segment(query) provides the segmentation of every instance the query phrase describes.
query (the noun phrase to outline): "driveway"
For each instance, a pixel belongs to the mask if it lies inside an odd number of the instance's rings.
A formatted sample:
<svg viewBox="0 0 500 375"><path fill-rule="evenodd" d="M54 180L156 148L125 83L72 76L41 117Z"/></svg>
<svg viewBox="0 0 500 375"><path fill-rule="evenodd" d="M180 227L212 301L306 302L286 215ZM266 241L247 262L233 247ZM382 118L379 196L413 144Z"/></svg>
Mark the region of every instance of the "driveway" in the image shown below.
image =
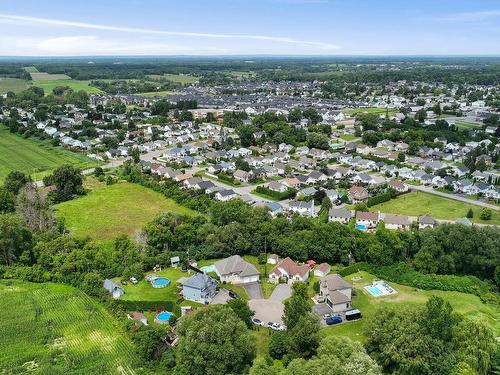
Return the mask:
<svg viewBox="0 0 500 375"><path fill-rule="evenodd" d="M263 299L263 296L261 287L260 283L256 282L251 282L253 283L248 283L242 284L240 285L244 288L248 295L250 300L257 299Z"/></svg>
<svg viewBox="0 0 500 375"><path fill-rule="evenodd" d="M215 297L211 300L210 304L225 304L231 299L229 295L229 291L225 289L220 289Z"/></svg>
<svg viewBox="0 0 500 375"><path fill-rule="evenodd" d="M282 317L284 313L284 306L282 302L273 301L264 299L255 299L248 302L250 310L254 311L254 318L260 319L264 323L272 322L276 323L283 324Z"/></svg>
<svg viewBox="0 0 500 375"><path fill-rule="evenodd" d="M281 302L281 303L285 300L291 297L292 292L291 287L291 285L287 284L278 284L272 293L269 299L270 301Z"/></svg>

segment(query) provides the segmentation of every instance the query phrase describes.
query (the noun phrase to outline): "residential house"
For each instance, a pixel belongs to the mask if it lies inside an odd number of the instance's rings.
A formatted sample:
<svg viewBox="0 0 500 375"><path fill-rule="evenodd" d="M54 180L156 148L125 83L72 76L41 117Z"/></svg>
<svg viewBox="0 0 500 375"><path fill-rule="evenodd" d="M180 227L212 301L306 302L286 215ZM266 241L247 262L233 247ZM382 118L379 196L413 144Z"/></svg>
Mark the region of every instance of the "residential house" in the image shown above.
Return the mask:
<svg viewBox="0 0 500 375"><path fill-rule="evenodd" d="M233 177L237 180L244 183L248 183L252 178L252 174L253 173L241 170L239 170L239 169L234 172Z"/></svg>
<svg viewBox="0 0 500 375"><path fill-rule="evenodd" d="M207 304L211 302L212 298L217 294L217 282L209 276L203 273L198 273L181 282L182 288L182 294L184 299L192 301L203 304Z"/></svg>
<svg viewBox="0 0 500 375"><path fill-rule="evenodd" d="M388 182L388 187L400 193L403 193L408 191L408 185L400 181L396 180L392 180Z"/></svg>
<svg viewBox="0 0 500 375"><path fill-rule="evenodd" d="M403 215L385 214L384 218L383 220L386 228L389 229L406 230L410 228L410 224L411 224L409 219L408 216Z"/></svg>
<svg viewBox="0 0 500 375"><path fill-rule="evenodd" d="M259 272L254 265L244 260L238 255L234 255L216 262L214 265L215 271L223 283L227 283L238 284L256 282L259 280L260 273Z"/></svg>
<svg viewBox="0 0 500 375"><path fill-rule="evenodd" d="M226 189L216 192L215 197L215 199L216 199L220 201L228 201L232 199L237 197L237 193L235 192L231 189Z"/></svg>
<svg viewBox="0 0 500 375"><path fill-rule="evenodd" d="M308 265L300 265L293 261L291 258L287 257L276 265L273 269L269 274L269 281L274 283L278 283L281 279L288 283L292 283L296 281L306 281L309 275L310 269Z"/></svg>
<svg viewBox="0 0 500 375"><path fill-rule="evenodd" d="M348 224L352 216L351 210L344 208L330 208L329 211L329 221L338 222L344 224Z"/></svg>
<svg viewBox="0 0 500 375"><path fill-rule="evenodd" d="M267 188L273 191L282 193L283 192L287 191L288 187L284 184L278 181L272 181L268 184Z"/></svg>
<svg viewBox="0 0 500 375"><path fill-rule="evenodd" d="M438 222L433 218L429 215L423 215L418 218L418 223L419 229L434 228L438 225Z"/></svg>
<svg viewBox="0 0 500 375"><path fill-rule="evenodd" d="M300 214L302 216L314 217L315 215L315 210L314 199L312 199L312 200L308 202L304 201L298 201L294 200L289 203L289 211Z"/></svg>
<svg viewBox="0 0 500 375"><path fill-rule="evenodd" d="M321 264L317 266L314 270L314 275L318 277L323 277L329 274L331 267L328 263L321 263Z"/></svg>
<svg viewBox="0 0 500 375"><path fill-rule="evenodd" d="M333 312L341 312L349 310L352 306L352 285L348 284L339 274L332 274L320 278L319 280L320 290L319 295L325 299L326 305L330 307Z"/></svg>
<svg viewBox="0 0 500 375"><path fill-rule="evenodd" d="M377 212L372 212L356 211L356 225L362 225L366 227L367 228L371 228L376 227L379 221L379 213Z"/></svg>
<svg viewBox="0 0 500 375"><path fill-rule="evenodd" d="M357 204L355 203L366 202L369 196L367 191L364 187L358 186L353 186L349 189L348 194L348 196L351 202Z"/></svg>

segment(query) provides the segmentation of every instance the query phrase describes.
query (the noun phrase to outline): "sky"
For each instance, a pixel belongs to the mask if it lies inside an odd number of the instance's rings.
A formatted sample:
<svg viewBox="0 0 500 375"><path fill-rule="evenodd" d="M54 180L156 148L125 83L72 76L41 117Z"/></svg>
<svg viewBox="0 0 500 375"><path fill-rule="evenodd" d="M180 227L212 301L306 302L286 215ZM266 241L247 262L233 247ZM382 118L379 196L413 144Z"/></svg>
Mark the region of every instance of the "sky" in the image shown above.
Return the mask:
<svg viewBox="0 0 500 375"><path fill-rule="evenodd" d="M226 0L22 0L0 0L0 56L89 56L112 55L382 55L500 55L500 0L494 0Z"/></svg>

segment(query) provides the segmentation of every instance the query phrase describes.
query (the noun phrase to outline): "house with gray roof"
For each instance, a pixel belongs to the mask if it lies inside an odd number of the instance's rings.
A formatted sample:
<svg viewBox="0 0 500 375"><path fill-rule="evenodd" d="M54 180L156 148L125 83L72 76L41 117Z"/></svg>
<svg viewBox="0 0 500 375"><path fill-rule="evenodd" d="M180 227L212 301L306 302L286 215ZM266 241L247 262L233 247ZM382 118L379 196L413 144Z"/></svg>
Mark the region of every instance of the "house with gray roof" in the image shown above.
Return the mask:
<svg viewBox="0 0 500 375"><path fill-rule="evenodd" d="M219 261L214 264L215 271L222 282L237 284L254 282L258 282L260 274L254 265L244 260L238 255L234 255Z"/></svg>
<svg viewBox="0 0 500 375"><path fill-rule="evenodd" d="M339 222L340 223L344 224L348 224L351 218L352 218L352 214L351 210L344 208L330 208L329 211L329 221Z"/></svg>
<svg viewBox="0 0 500 375"><path fill-rule="evenodd" d="M338 274L332 274L320 278L319 281L320 289L319 296L324 298L327 306L334 312L340 312L348 310L352 307L351 300L352 302L352 285L347 282Z"/></svg>
<svg viewBox="0 0 500 375"><path fill-rule="evenodd" d="M184 299L196 302L203 304L208 304L217 293L217 282L209 276L203 273L198 273L181 282L182 288L182 294Z"/></svg>
<svg viewBox="0 0 500 375"><path fill-rule="evenodd" d="M109 279L105 279L107 280L104 280L103 286L110 294L114 299L117 299L121 297L125 292L123 288L116 283Z"/></svg>

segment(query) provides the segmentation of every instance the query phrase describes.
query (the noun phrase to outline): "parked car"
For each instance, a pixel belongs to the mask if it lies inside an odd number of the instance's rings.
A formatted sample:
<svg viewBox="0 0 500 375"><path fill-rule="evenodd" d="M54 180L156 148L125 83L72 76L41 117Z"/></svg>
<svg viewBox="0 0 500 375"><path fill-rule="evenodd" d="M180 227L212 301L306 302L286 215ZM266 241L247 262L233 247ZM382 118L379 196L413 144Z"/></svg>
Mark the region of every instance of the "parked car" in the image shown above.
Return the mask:
<svg viewBox="0 0 500 375"><path fill-rule="evenodd" d="M332 325L342 323L342 318L340 316L336 315L335 316L331 316L325 320L327 325Z"/></svg>
<svg viewBox="0 0 500 375"><path fill-rule="evenodd" d="M275 323L272 322L268 322L267 325L268 328L273 329L275 328L273 328Z"/></svg>
<svg viewBox="0 0 500 375"><path fill-rule="evenodd" d="M331 314L324 314L323 317L324 321L325 320L331 317Z"/></svg>
<svg viewBox="0 0 500 375"><path fill-rule="evenodd" d="M261 325L262 327L263 323L260 319L254 318L252 320L253 324L257 325Z"/></svg>
<svg viewBox="0 0 500 375"><path fill-rule="evenodd" d="M228 293L231 298L235 299L240 298L238 294L236 292L229 290L229 293Z"/></svg>
<svg viewBox="0 0 500 375"><path fill-rule="evenodd" d="M121 283L123 285L128 285L128 282L126 280L122 280Z"/></svg>
<svg viewBox="0 0 500 375"><path fill-rule="evenodd" d="M138 284L138 280L134 277L131 277L130 279L130 283L131 281L133 285Z"/></svg>

